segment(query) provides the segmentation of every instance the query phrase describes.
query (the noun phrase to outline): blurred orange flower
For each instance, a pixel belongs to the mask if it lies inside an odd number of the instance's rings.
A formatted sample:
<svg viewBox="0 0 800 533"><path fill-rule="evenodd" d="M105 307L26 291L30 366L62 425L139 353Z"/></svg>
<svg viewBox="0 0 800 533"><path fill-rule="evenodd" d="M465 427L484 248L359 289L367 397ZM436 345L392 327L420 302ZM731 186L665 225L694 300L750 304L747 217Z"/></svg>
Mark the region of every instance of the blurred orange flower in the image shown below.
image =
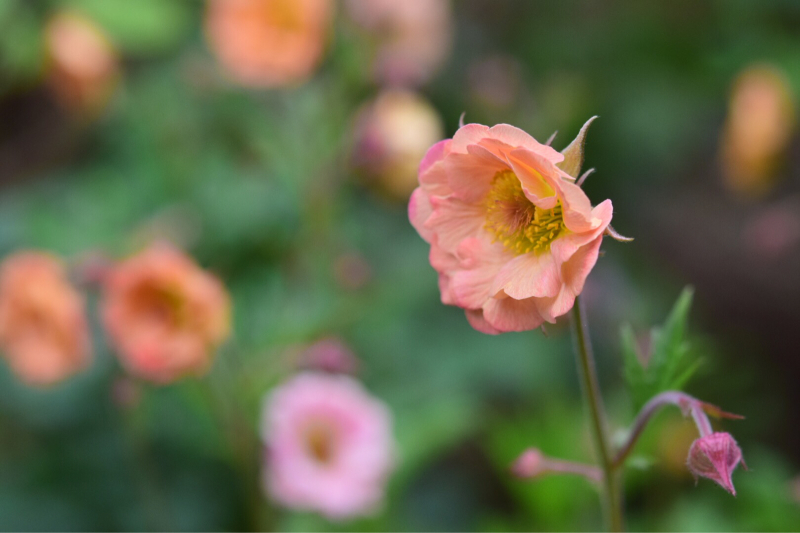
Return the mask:
<svg viewBox="0 0 800 533"><path fill-rule="evenodd" d="M84 315L84 299L69 283L62 263L55 257L42 252L27 251L16 253L5 260L0 268L0 344L12 370L26 383L40 386L51 385L67 378L88 366L91 358L90 338Z"/></svg>
<svg viewBox="0 0 800 533"><path fill-rule="evenodd" d="M230 304L227 292L216 278L201 269L186 255L166 244L155 245L116 266L107 279L102 310L105 325L124 365L132 374L157 383L168 383L187 375L201 375L208 370L216 347L229 336L230 324Z"/></svg>
<svg viewBox="0 0 800 533"><path fill-rule="evenodd" d="M210 46L228 71L236 80L244 85L256 87L272 87L296 84L308 78L320 61L329 35L334 5L330 0L209 0L206 18L206 31Z"/></svg>
<svg viewBox="0 0 800 533"><path fill-rule="evenodd" d="M75 12L63 12L53 17L48 23L45 30L46 53L48 60L48 80L57 98L66 108L79 113L93 114L103 109L113 94L118 82L120 70L118 56L113 46L101 29L96 26L91 20Z"/></svg>
<svg viewBox="0 0 800 533"><path fill-rule="evenodd" d="M772 187L781 158L790 140L795 124L795 108L789 85L783 73L776 68L768 65L757 65L748 68L739 75L734 85L729 105L729 111L721 142L721 157L726 186L735 192L747 195L759 196L768 192Z"/></svg>
<svg viewBox="0 0 800 533"><path fill-rule="evenodd" d="M413 92L392 89L384 91L372 102L363 107L359 113L356 122L354 163L372 178L377 179L383 189L396 198L406 201L417 185L417 169L428 148L444 137L444 125L436 109L421 96Z"/></svg>
<svg viewBox="0 0 800 533"><path fill-rule="evenodd" d="M452 10L450 0L348 0L346 6L352 19L374 38L377 44L373 67L373 73L377 81L390 85L413 86L424 83L431 78L447 58L451 49L453 36Z"/></svg>

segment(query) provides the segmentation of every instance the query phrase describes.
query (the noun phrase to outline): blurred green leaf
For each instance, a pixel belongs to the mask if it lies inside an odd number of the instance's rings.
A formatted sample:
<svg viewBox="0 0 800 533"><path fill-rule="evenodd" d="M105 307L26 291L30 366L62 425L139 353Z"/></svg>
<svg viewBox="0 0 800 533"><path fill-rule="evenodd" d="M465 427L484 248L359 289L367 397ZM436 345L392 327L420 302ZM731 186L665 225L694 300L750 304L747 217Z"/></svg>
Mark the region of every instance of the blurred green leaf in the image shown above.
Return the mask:
<svg viewBox="0 0 800 533"><path fill-rule="evenodd" d="M83 12L93 19L107 31L112 41L127 55L149 55L164 52L178 44L187 34L191 27L191 14L188 3L171 0L141 0L122 2L110 2L106 0L70 0L69 5Z"/></svg>
<svg viewBox="0 0 800 533"><path fill-rule="evenodd" d="M624 324L621 331L621 339L625 378L628 384L633 398L634 407L637 411L653 396L665 390L681 390L700 366L703 360L695 358L691 343L686 334L689 313L693 297L693 289L688 287L684 289L662 327L653 328L650 333L651 345L648 349L648 353L643 353L635 334L630 324Z"/></svg>

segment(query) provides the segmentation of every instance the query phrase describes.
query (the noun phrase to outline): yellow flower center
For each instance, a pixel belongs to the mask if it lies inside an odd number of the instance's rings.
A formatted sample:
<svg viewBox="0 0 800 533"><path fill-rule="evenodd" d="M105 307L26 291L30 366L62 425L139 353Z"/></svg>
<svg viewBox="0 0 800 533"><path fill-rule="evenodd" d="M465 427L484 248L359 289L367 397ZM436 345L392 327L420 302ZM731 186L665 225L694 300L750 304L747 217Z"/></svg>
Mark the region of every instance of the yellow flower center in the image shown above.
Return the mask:
<svg viewBox="0 0 800 533"><path fill-rule="evenodd" d="M534 252L541 253L549 250L551 242L565 230L561 202L550 210L538 208L525 197L521 184L517 176L511 170L499 171L494 177L491 189L486 198L486 221L484 227L495 236L494 242L500 241L509 250L518 255Z"/></svg>
<svg viewBox="0 0 800 533"><path fill-rule="evenodd" d="M329 464L333 459L335 454L336 438L335 430L324 422L314 421L305 429L304 438L306 450L313 460L320 464L325 465Z"/></svg>

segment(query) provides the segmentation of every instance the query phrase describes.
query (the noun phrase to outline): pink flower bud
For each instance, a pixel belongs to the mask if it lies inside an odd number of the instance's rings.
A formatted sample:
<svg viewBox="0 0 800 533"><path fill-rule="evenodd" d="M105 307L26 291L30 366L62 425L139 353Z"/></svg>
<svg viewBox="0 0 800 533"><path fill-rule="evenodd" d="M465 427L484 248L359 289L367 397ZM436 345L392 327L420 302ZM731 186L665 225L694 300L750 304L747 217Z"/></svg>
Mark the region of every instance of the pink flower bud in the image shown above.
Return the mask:
<svg viewBox="0 0 800 533"><path fill-rule="evenodd" d="M741 450L731 435L727 433L715 432L695 440L690 448L687 465L697 481L698 476L706 477L716 482L735 497L736 492L731 479L732 472L740 462L746 467L743 461Z"/></svg>
<svg viewBox="0 0 800 533"><path fill-rule="evenodd" d="M529 448L523 452L511 466L511 470L514 475L521 478L529 478L536 477L545 472L545 458L539 449L533 448Z"/></svg>

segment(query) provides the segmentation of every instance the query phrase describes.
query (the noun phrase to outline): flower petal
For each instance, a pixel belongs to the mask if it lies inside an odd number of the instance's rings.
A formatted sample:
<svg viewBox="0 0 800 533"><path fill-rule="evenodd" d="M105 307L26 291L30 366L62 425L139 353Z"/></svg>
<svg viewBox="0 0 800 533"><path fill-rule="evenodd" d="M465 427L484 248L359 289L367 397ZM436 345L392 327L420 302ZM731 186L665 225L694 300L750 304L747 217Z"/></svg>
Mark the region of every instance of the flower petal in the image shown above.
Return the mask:
<svg viewBox="0 0 800 533"><path fill-rule="evenodd" d="M461 307L475 309L481 308L487 300L496 294L492 289L497 274L511 256L505 249L501 243L492 243L486 238L471 238L463 241L458 247L457 254L461 261L460 268L452 277L452 288L457 304Z"/></svg>
<svg viewBox="0 0 800 533"><path fill-rule="evenodd" d="M544 176L555 173L555 167L549 160L529 150L518 149L509 153L508 161L512 169L519 179L526 197L535 205L543 209L551 209L557 204L557 189L553 185L554 179L549 180Z"/></svg>
<svg viewBox="0 0 800 533"><path fill-rule="evenodd" d="M480 201L489 191L495 174L508 168L489 151L476 145L471 145L468 153L452 153L447 156L444 162L445 170L448 177L448 183L454 194L465 201L472 202Z"/></svg>
<svg viewBox="0 0 800 533"><path fill-rule="evenodd" d="M471 326L478 331L486 334L495 335L499 334L503 332L495 328L486 321L483 315L483 310L479 309L475 310L466 309L465 312L466 317Z"/></svg>
<svg viewBox="0 0 800 533"><path fill-rule="evenodd" d="M458 245L466 238L475 236L482 227L485 221L485 210L483 206L464 202L454 196L438 197L429 198L434 211L424 224L425 228L436 233L439 245L446 251L454 253Z"/></svg>
<svg viewBox="0 0 800 533"><path fill-rule="evenodd" d="M491 298L484 307L484 318L491 326L502 332L519 331L527 331L540 327L544 321L537 309L535 297L523 300L518 300L507 297L505 298Z"/></svg>
<svg viewBox="0 0 800 533"><path fill-rule="evenodd" d="M413 192L410 198L408 209L408 213L409 219L412 225L426 242L431 242L434 233L429 229L425 227L425 223L431 215L433 210L428 193L418 186Z"/></svg>
<svg viewBox="0 0 800 533"><path fill-rule="evenodd" d="M590 231L582 233L576 233L568 232L555 239L551 244L550 250L558 264L562 264L570 259L577 250L591 242L598 237L603 235L606 227L611 220L613 212L613 207L610 200L606 200L593 209L592 213L592 217L600 220L600 224Z"/></svg>
<svg viewBox="0 0 800 533"><path fill-rule="evenodd" d="M496 276L492 289L496 293L502 290L510 297L520 300L532 297L551 297L557 295L562 282L560 278L558 266L550 253L537 254L527 253L516 257L505 265Z"/></svg>

